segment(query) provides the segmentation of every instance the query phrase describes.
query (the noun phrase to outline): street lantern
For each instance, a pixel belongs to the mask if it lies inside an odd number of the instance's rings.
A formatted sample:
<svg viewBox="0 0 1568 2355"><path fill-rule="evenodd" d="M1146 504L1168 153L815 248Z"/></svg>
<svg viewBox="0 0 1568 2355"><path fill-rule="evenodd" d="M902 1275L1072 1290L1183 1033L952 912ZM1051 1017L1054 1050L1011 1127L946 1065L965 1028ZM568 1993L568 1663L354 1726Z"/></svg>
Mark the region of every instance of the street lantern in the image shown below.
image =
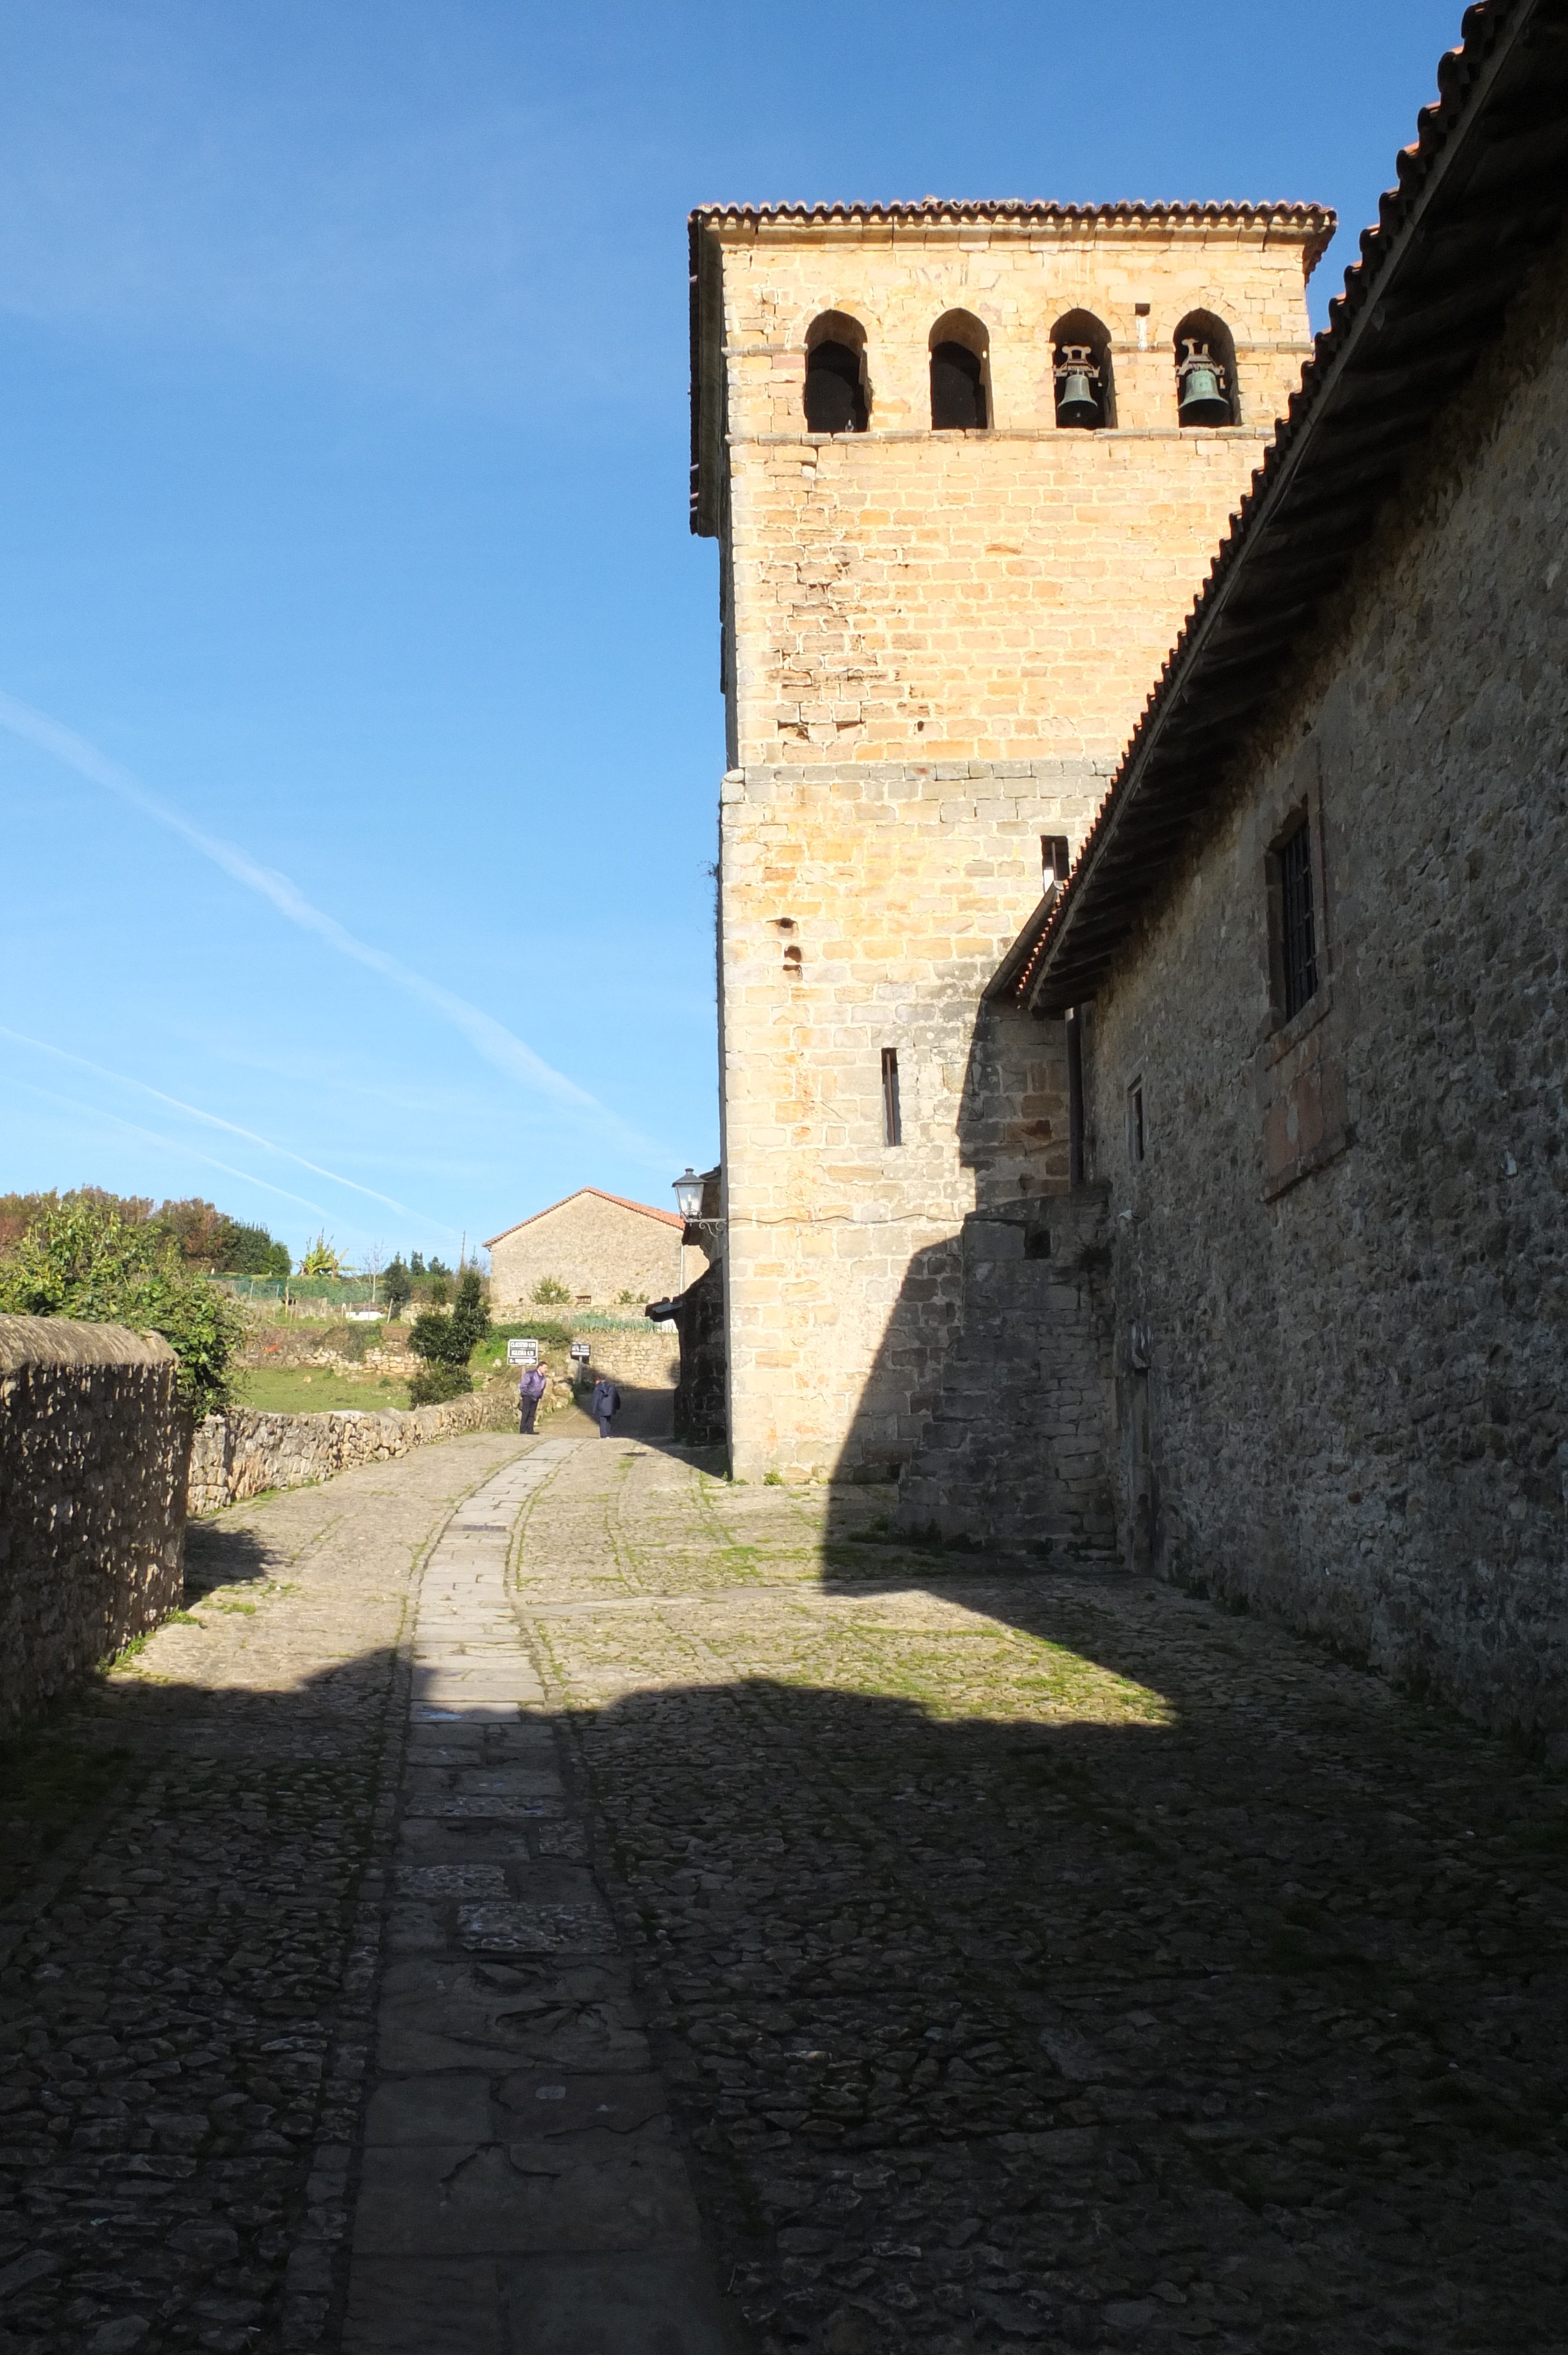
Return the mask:
<svg viewBox="0 0 1568 2355"><path fill-rule="evenodd" d="M673 1183L679 1213L689 1223L701 1220L705 1180L688 1166L683 1175Z"/></svg>

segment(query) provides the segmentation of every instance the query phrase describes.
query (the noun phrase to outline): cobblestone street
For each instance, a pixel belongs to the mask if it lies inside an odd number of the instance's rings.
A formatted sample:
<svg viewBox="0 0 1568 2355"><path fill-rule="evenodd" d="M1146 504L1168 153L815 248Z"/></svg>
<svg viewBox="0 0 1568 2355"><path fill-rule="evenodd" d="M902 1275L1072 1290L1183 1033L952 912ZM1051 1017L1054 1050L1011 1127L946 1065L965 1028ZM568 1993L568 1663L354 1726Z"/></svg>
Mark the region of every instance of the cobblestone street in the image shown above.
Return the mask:
<svg viewBox="0 0 1568 2355"><path fill-rule="evenodd" d="M881 1542L870 1490L858 1538L817 1491L731 1486L653 1443L579 1441L572 1429L534 1443L479 1435L228 1514L195 1535L191 1611L48 1731L11 1836L19 1891L5 1922L5 2189L0 2238L5 2355L195 2348L423 2355L861 2355L978 2348L1496 2350L1568 2349L1564 2018L1568 1809L1558 1773L1262 1623L1150 1584L1045 1576Z"/></svg>

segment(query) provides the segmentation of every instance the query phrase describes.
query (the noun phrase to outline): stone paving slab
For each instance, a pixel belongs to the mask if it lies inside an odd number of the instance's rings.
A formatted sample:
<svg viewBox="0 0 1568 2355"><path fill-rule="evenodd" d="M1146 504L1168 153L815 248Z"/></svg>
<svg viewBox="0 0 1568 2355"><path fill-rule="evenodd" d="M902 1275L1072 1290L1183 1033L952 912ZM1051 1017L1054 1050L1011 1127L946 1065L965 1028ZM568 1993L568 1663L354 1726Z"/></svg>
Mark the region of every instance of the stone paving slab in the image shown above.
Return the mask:
<svg viewBox="0 0 1568 2355"><path fill-rule="evenodd" d="M1149 1583L1014 1572L874 1542L884 1498L728 1486L670 1448L479 1435L228 1515L193 1548L193 1621L173 1625L50 1732L92 1804L0 1924L0 2354L473 2355L951 2355L992 2349L1270 2355L1568 2355L1568 1787L1559 1771L1271 1627Z"/></svg>
<svg viewBox="0 0 1568 2355"><path fill-rule="evenodd" d="M549 2348L705 2355L736 2345L715 2286L686 2162L672 2134L666 2085L652 2067L622 1942L589 1865L581 1815L563 1786L556 1731L509 1601L507 1561L516 1517L547 1490L580 1442L542 1440L455 1513L423 1572L413 1645L409 1738L393 1850L373 2081L360 2146L345 2346L349 2355L380 2355L384 2349L494 2349L504 2355Z"/></svg>
<svg viewBox="0 0 1568 2355"><path fill-rule="evenodd" d="M629 1450L614 1464L580 1451L526 1509L517 1573L518 1609L577 1759L599 1877L636 1962L651 2033L720 2270L762 2355L958 2355L972 2349L1233 2350L1265 2355L1568 2350L1568 1790L1560 1773L1275 1628L1149 1582L1019 1572L872 1541L885 1497L735 1487L658 1450Z"/></svg>

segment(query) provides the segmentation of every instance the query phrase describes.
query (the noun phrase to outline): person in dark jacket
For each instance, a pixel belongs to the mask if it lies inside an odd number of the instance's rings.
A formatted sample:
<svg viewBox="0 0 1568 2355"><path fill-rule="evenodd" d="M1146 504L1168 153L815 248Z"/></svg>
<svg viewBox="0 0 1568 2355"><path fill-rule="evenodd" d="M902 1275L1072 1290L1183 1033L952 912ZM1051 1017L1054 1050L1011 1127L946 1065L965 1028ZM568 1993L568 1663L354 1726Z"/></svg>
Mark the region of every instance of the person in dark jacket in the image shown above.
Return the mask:
<svg viewBox="0 0 1568 2355"><path fill-rule="evenodd" d="M525 1369L519 1385L519 1431L524 1436L535 1433L537 1409L547 1384L547 1376L544 1368L536 1364Z"/></svg>
<svg viewBox="0 0 1568 2355"><path fill-rule="evenodd" d="M611 1420L620 1408L621 1401L618 1387L608 1376L600 1375L596 1381L591 1401L591 1412L599 1426L600 1438L609 1438Z"/></svg>

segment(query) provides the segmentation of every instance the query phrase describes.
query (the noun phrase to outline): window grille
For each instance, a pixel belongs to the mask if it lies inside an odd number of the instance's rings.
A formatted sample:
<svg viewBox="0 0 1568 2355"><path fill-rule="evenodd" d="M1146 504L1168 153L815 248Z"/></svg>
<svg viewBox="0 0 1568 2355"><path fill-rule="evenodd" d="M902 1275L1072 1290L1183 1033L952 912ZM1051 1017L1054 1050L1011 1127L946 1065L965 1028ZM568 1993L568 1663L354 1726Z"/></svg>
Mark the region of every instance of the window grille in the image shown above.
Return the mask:
<svg viewBox="0 0 1568 2355"><path fill-rule="evenodd" d="M896 1050L884 1049L881 1057L882 1085L885 1144L891 1146L902 1145L902 1135L898 1065Z"/></svg>
<svg viewBox="0 0 1568 2355"><path fill-rule="evenodd" d="M1279 848L1280 940L1285 1021L1289 1021L1311 1001L1319 986L1318 952L1309 825L1305 816Z"/></svg>

